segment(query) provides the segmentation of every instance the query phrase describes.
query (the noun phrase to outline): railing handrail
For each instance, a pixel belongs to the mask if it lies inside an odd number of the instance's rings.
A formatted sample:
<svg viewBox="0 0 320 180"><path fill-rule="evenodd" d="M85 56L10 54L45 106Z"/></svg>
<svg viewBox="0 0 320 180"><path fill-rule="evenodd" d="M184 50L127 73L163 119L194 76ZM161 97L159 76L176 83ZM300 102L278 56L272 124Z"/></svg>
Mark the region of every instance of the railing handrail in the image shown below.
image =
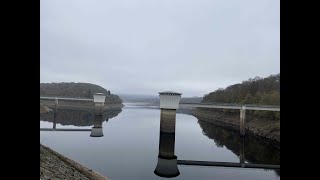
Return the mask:
<svg viewBox="0 0 320 180"><path fill-rule="evenodd" d="M245 107L246 110L258 110L275 111L280 111L280 105L279 107L275 106L265 105L256 105L256 106L244 104L226 104L220 103L222 104L217 103L213 104L215 103L181 103L178 105L183 106L199 107L208 108L213 108L230 109L242 109Z"/></svg>
<svg viewBox="0 0 320 180"><path fill-rule="evenodd" d="M67 97L57 97L51 96L53 97L47 96L40 96L40 99L44 99L53 100L57 99L60 100L67 100L82 101L92 101L95 99L91 98L83 98Z"/></svg>
<svg viewBox="0 0 320 180"><path fill-rule="evenodd" d="M92 131L92 129L85 129L77 128L79 129L73 128L40 128L40 131Z"/></svg>

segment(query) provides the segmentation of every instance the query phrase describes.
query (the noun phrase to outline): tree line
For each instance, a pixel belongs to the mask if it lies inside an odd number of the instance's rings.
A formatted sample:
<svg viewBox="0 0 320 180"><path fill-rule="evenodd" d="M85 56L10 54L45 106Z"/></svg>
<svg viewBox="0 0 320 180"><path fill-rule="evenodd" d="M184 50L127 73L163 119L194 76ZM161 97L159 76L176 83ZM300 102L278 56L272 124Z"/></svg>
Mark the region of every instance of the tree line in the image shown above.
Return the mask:
<svg viewBox="0 0 320 180"><path fill-rule="evenodd" d="M224 103L245 104L268 105L280 105L280 73L278 74L268 76L270 77L263 78L256 76L255 78L251 78L238 84L231 85L225 88L221 88L204 96L202 102L203 103ZM280 119L280 112L255 111L253 112L249 112L249 115L254 115L258 116L271 118ZM233 110L222 110L226 112L232 113L235 111Z"/></svg>
<svg viewBox="0 0 320 180"><path fill-rule="evenodd" d="M122 101L120 97L111 93L110 90L108 90L98 85L87 83L61 82L63 83L40 83L40 96L45 96L56 97L54 96L62 97L83 98L93 98L94 93L102 93L106 95L106 102L107 104L122 103Z"/></svg>

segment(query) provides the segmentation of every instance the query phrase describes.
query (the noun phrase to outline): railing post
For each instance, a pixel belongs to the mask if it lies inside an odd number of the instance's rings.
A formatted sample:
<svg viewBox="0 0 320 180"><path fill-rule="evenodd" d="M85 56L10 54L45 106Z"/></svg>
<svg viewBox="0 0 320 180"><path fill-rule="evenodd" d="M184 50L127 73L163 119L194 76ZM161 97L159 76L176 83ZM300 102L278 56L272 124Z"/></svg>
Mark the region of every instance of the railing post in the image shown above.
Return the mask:
<svg viewBox="0 0 320 180"><path fill-rule="evenodd" d="M179 103L181 98L181 94L174 92L159 92L160 100L160 106L161 110L160 119L160 128L159 147L159 151L158 160L156 168L154 172L157 175L161 177L177 177L180 173L177 164L177 157L174 152L175 146L175 133L176 115L176 111L179 107Z"/></svg>
<svg viewBox="0 0 320 180"><path fill-rule="evenodd" d="M94 97L94 102L95 106L96 114L101 115L102 115L103 109L104 111L104 106L106 97L107 96L102 93L96 93L92 96Z"/></svg>
<svg viewBox="0 0 320 180"><path fill-rule="evenodd" d="M55 110L57 110L58 104L58 99L59 98L55 97Z"/></svg>
<svg viewBox="0 0 320 180"><path fill-rule="evenodd" d="M244 106L242 106L240 110L240 136L245 136L245 119L246 107Z"/></svg>

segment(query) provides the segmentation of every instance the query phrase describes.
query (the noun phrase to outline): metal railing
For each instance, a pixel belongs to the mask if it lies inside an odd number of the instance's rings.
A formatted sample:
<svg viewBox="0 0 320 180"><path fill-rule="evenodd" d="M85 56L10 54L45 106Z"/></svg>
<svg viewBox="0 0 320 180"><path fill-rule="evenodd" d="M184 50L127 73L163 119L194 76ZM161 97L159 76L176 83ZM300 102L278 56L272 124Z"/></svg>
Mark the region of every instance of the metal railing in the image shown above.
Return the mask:
<svg viewBox="0 0 320 180"><path fill-rule="evenodd" d="M42 96L42 98L40 95L40 99L53 100L64 100L79 101L92 101L92 103L94 99L92 98L78 98L64 97L46 97Z"/></svg>
<svg viewBox="0 0 320 180"><path fill-rule="evenodd" d="M263 105L245 104L239 104L221 103L179 103L180 107L192 107L196 108L197 107L208 108L233 109L243 109L244 106L246 110L258 110L275 111L280 111L280 106L267 105Z"/></svg>
<svg viewBox="0 0 320 180"><path fill-rule="evenodd" d="M209 166L226 167L231 167L246 168L250 168L267 169L280 169L280 165L261 164L243 163L224 162L206 161L202 161L184 160L177 160L177 164L180 165L186 165L203 166Z"/></svg>

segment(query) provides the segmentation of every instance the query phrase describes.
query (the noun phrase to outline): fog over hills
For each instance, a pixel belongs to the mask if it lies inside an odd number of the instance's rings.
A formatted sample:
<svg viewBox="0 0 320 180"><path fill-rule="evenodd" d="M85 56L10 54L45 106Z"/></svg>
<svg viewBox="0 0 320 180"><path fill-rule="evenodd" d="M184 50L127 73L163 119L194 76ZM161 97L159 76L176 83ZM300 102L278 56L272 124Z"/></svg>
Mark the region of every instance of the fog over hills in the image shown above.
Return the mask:
<svg viewBox="0 0 320 180"><path fill-rule="evenodd" d="M155 104L159 104L159 96L157 95L144 95L126 94L118 94L125 104L126 103L146 103ZM183 97L183 95L180 102L183 103L199 103L202 101L202 97Z"/></svg>

